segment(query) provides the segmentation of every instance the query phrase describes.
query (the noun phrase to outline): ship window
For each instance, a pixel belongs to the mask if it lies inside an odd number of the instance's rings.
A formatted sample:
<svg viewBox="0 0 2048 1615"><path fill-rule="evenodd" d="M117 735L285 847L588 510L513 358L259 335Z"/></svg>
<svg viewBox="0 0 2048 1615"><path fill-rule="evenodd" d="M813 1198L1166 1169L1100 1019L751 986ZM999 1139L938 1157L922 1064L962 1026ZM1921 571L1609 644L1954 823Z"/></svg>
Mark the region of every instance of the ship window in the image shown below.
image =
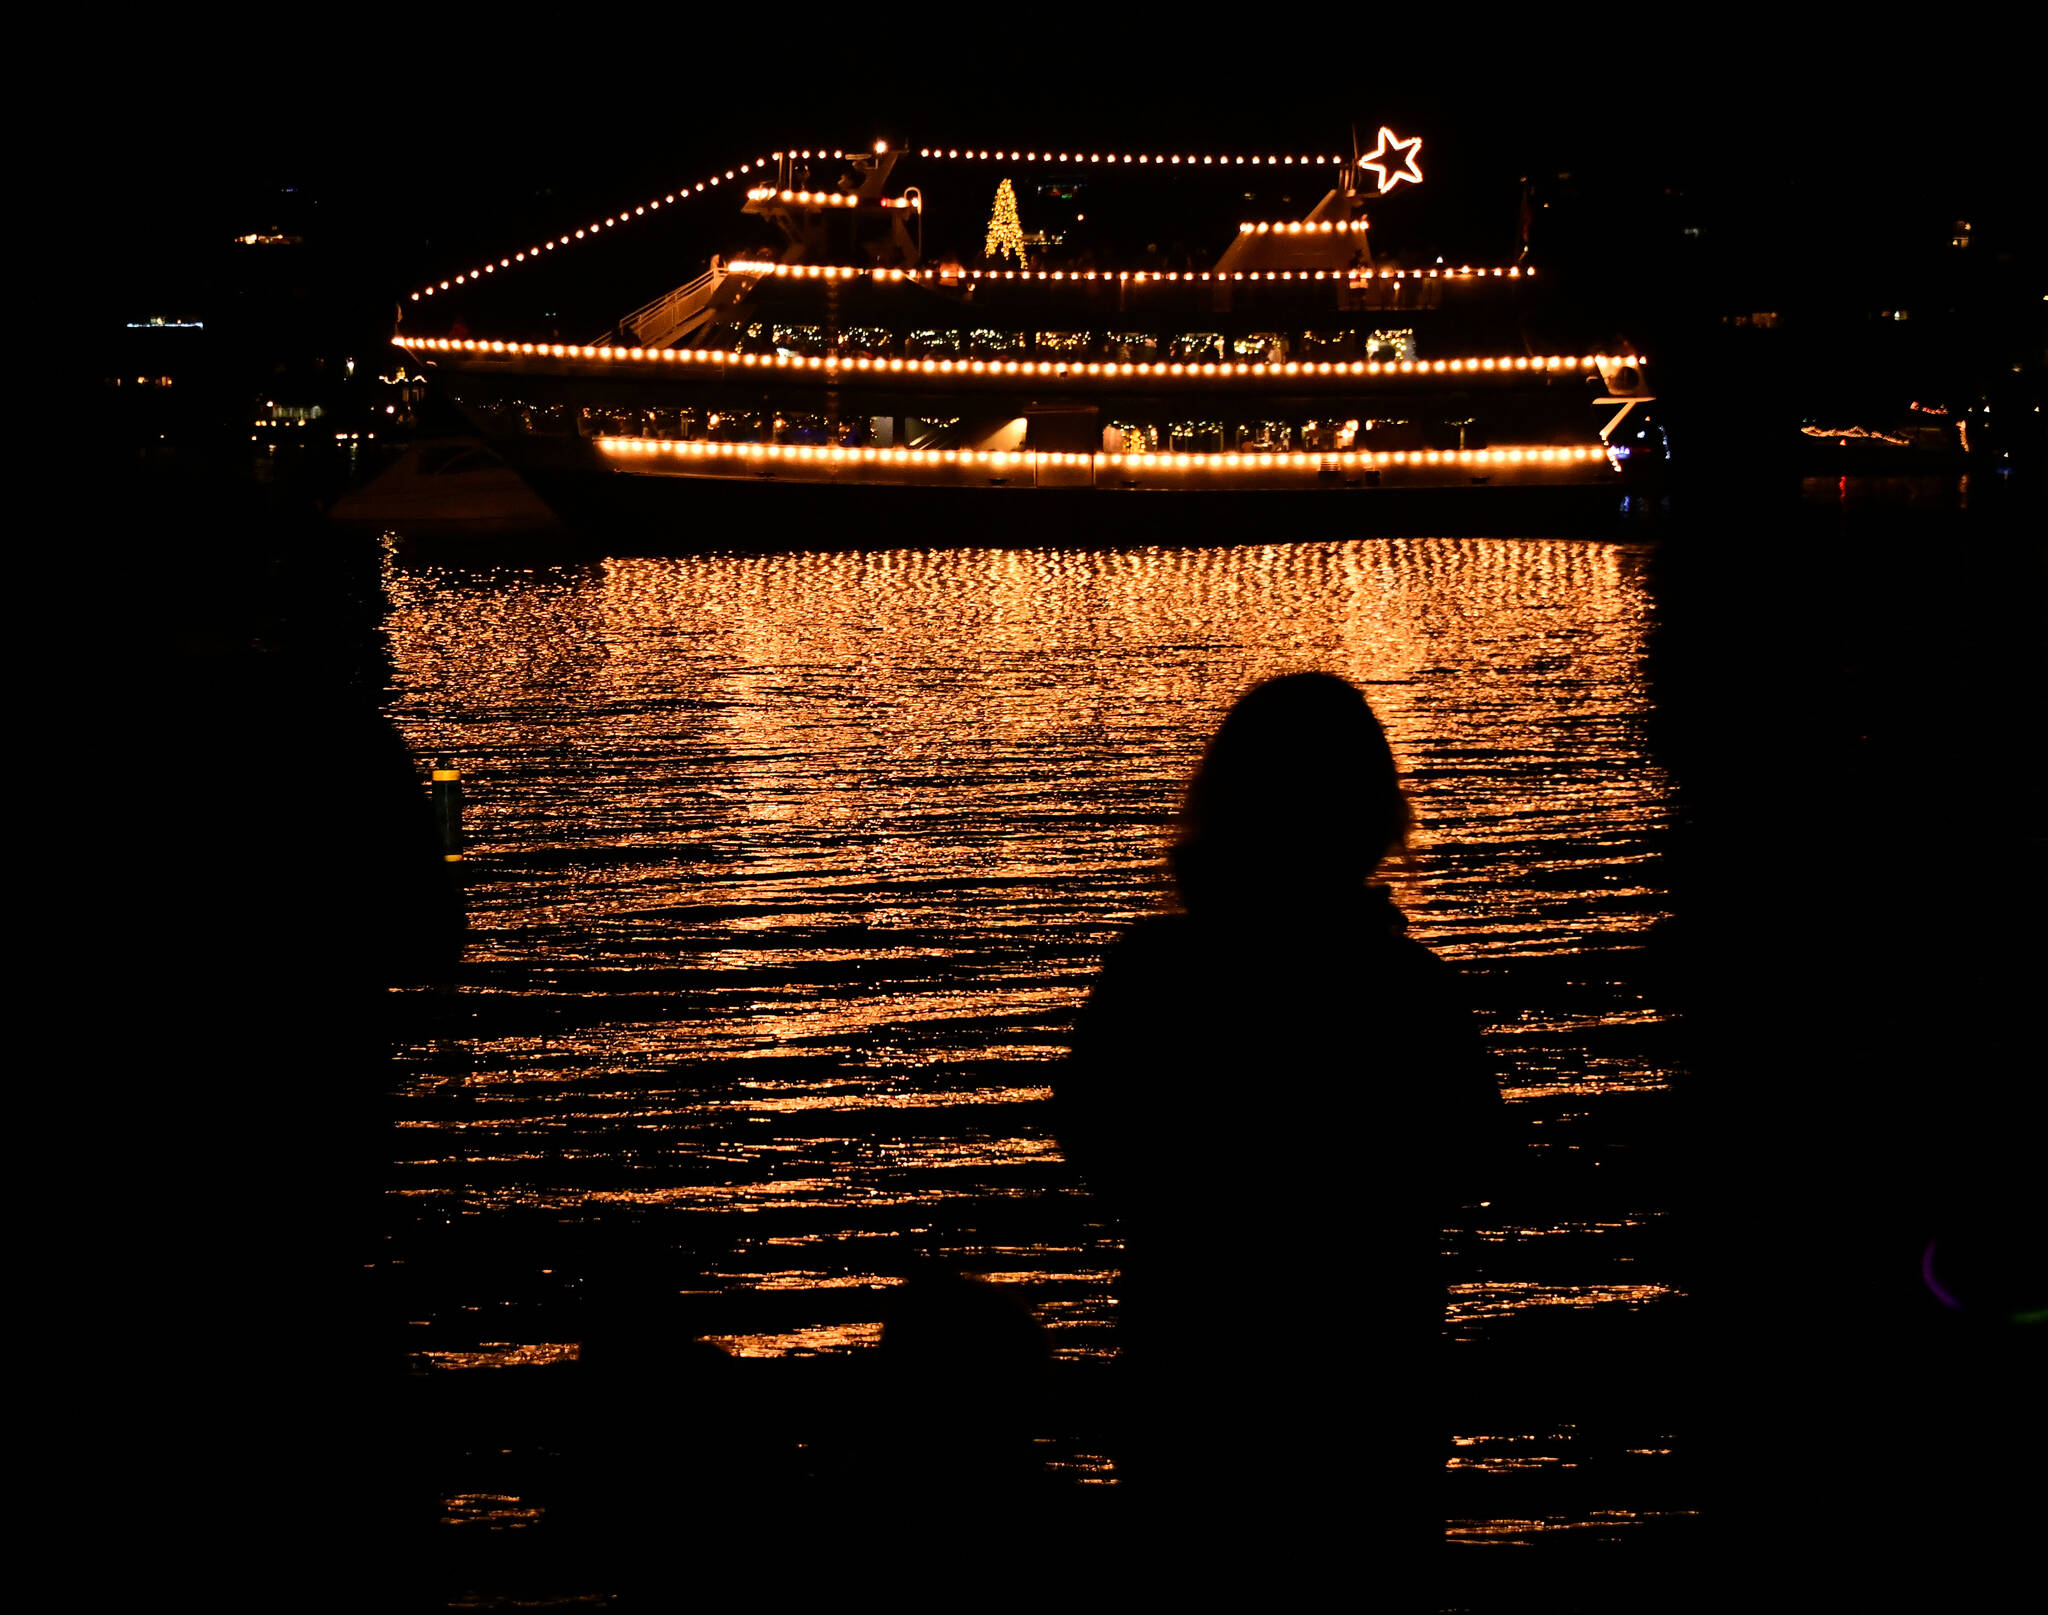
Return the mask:
<svg viewBox="0 0 2048 1615"><path fill-rule="evenodd" d="M773 422L775 442L806 444L824 444L830 441L830 421L824 414L812 412L787 411L778 413Z"/></svg>
<svg viewBox="0 0 2048 1615"><path fill-rule="evenodd" d="M1346 331L1311 331L1303 334L1300 351L1303 358L1330 359L1340 357L1350 358L1352 351L1353 333Z"/></svg>
<svg viewBox="0 0 2048 1615"><path fill-rule="evenodd" d="M1361 293L1355 293L1364 307L1375 309L1397 309L1434 308L1440 306L1445 281L1395 279L1382 277L1368 282Z"/></svg>
<svg viewBox="0 0 2048 1615"><path fill-rule="evenodd" d="M757 413L738 411L714 411L706 417L706 437L714 441L727 442L742 442L759 441L762 436L763 420Z"/></svg>
<svg viewBox="0 0 2048 1615"><path fill-rule="evenodd" d="M777 325L773 331L773 344L777 349L795 353L807 353L820 351L824 345L822 328L814 325Z"/></svg>
<svg viewBox="0 0 2048 1615"><path fill-rule="evenodd" d="M1106 423L1103 432L1103 452L1155 453L1159 446L1159 433L1157 427L1151 424L1122 420L1113 420Z"/></svg>
<svg viewBox="0 0 2048 1615"><path fill-rule="evenodd" d="M1302 449L1329 452L1348 450L1355 446L1362 422L1347 416L1342 418L1311 420L1301 423L1298 436Z"/></svg>
<svg viewBox="0 0 2048 1615"><path fill-rule="evenodd" d="M1426 448L1440 450L1460 450L1489 448L1491 443L1491 434L1487 424L1472 416L1461 419L1447 419L1422 423Z"/></svg>
<svg viewBox="0 0 2048 1615"><path fill-rule="evenodd" d="M1237 360L1255 362L1280 362L1287 357L1287 341L1279 332L1248 332L1234 339L1230 346Z"/></svg>
<svg viewBox="0 0 2048 1615"><path fill-rule="evenodd" d="M905 352L912 355L940 354L949 355L958 353L960 345L960 333L948 330L917 330L906 333Z"/></svg>
<svg viewBox="0 0 2048 1615"><path fill-rule="evenodd" d="M1412 360L1416 355L1415 333L1412 327L1411 328L1376 329L1362 335L1362 344L1366 359L1382 362Z"/></svg>
<svg viewBox="0 0 2048 1615"><path fill-rule="evenodd" d="M1223 423L1219 420L1194 420L1174 420L1168 423L1168 446L1175 452L1220 452L1223 446Z"/></svg>
<svg viewBox="0 0 2048 1615"><path fill-rule="evenodd" d="M1155 337L1149 332L1109 332L1106 338L1109 356L1120 362L1140 362L1151 361L1156 357L1157 345Z"/></svg>
<svg viewBox="0 0 2048 1615"><path fill-rule="evenodd" d="M1216 332L1184 332L1173 337L1169 346L1169 358L1174 361L1199 363L1221 361L1224 357L1224 336Z"/></svg>
<svg viewBox="0 0 2048 1615"><path fill-rule="evenodd" d="M1040 331L1035 340L1039 352L1062 354L1084 354L1090 351L1093 345L1092 334L1084 331Z"/></svg>
<svg viewBox="0 0 2048 1615"><path fill-rule="evenodd" d="M1377 452L1421 449L1428 446L1420 423L1404 419L1380 417L1363 422L1364 429L1359 440L1360 445ZM1567 437L1560 441L1574 443L1580 441L1577 437Z"/></svg>
<svg viewBox="0 0 2048 1615"><path fill-rule="evenodd" d="M978 357L1007 356L1023 352L1025 344L1022 333L988 328L975 328L967 333L970 355Z"/></svg>
<svg viewBox="0 0 2048 1615"><path fill-rule="evenodd" d="M1237 441L1236 446L1239 450L1266 452L1280 452L1288 450L1293 446L1291 429L1287 422L1274 420L1254 420L1241 423L1236 432Z"/></svg>

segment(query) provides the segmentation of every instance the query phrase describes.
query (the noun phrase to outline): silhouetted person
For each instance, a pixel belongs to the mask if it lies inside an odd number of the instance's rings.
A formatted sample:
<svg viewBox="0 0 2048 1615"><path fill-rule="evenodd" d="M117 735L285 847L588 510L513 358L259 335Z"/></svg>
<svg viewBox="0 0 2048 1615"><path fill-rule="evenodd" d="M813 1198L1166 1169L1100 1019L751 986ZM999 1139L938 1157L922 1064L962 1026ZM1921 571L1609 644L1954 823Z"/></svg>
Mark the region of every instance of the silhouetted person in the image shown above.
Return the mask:
<svg viewBox="0 0 2048 1615"><path fill-rule="evenodd" d="M1043 1406L1049 1354L1045 1335L1026 1307L1004 1288L934 1264L921 1266L888 1296L884 1330L876 1358L881 1384L869 1457L868 1484L890 1496L892 1507L912 1506L921 1514L987 1522L1028 1501L1044 1477L1033 1443Z"/></svg>
<svg viewBox="0 0 2048 1615"><path fill-rule="evenodd" d="M117 875L99 908L96 953L77 962L97 1011L78 1039L86 1073L72 1095L91 1182L90 1250L71 1315L93 1393L95 1476L117 1451L157 1502L122 1526L127 1546L103 1574L109 1607L144 1607L177 1586L204 1586L208 1608L365 1609L392 1585L386 1488L420 1486L398 1446L404 1312L387 1302L380 1202L392 1158L389 990L444 976L463 945L462 896L441 856L423 771L355 671L373 614L358 559L309 519L274 513L230 479L144 485L108 515L109 542L165 553L139 562L156 606L124 682L90 734L96 786L113 811L96 847Z"/></svg>
<svg viewBox="0 0 2048 1615"><path fill-rule="evenodd" d="M391 1562L390 1530L420 1484L396 1410L404 1361L379 1204L398 1139L391 1122L390 989L443 977L462 946L462 898L440 857L423 772L393 727L370 708L252 654L186 670L175 691L187 718L180 766L155 773L152 828L173 830L151 869L156 1058L134 1072L138 1096L123 1111L155 1120L129 1137L135 1185L157 1184L128 1239L141 1260L134 1293L149 1295L170 1343L155 1360L177 1368L165 1387L155 1427L180 1442L175 1520L188 1509L171 1552L181 1574L210 1577L214 1608L365 1609L406 1584L408 1572ZM209 1542L209 1528L230 1532L232 1547Z"/></svg>
<svg viewBox="0 0 2048 1615"><path fill-rule="evenodd" d="M1352 1594L1406 1591L1443 1529L1437 1497L1448 1443L1435 1392L1446 1295L1438 1257L1442 1227L1483 1178L1500 1134L1501 1099L1452 970L1415 941L1374 870L1403 841L1411 819L1382 730L1359 690L1332 675L1296 674L1262 683L1239 701L1215 735L1187 793L1170 862L1180 910L1141 920L1111 951L1076 1031L1072 1060L1055 1086L1060 1142L1117 1221L1126 1247L1117 1289L1124 1425L1115 1459L1162 1571L1196 1578L1242 1575L1270 1588L1344 1565Z"/></svg>

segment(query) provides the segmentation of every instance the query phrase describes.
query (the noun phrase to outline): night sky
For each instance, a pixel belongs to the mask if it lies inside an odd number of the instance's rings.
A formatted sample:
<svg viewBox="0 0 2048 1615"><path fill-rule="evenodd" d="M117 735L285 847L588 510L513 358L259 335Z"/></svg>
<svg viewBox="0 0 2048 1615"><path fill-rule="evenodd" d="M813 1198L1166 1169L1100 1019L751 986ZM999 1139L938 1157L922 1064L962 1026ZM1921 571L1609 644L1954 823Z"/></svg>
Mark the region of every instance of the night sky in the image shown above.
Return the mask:
<svg viewBox="0 0 2048 1615"><path fill-rule="evenodd" d="M903 24L778 26L751 40L709 38L666 59L628 43L630 29L494 38L479 24L438 38L397 30L341 41L305 22L152 45L102 74L97 171L79 194L111 294L149 307L201 295L212 245L243 230L287 227L349 262L343 279L378 297L587 214L634 202L785 144L1068 142L1138 150L1338 151L1383 123L1424 136L1427 183L1375 217L1376 241L1431 246L1451 261L1504 262L1512 253L1520 180L1571 174L1584 240L1549 244L1625 266L1667 250L1680 231L1715 272L1820 259L1843 267L1944 242L1952 219L1970 218L1983 246L2039 256L2038 130L2023 133L2019 53L1991 37L1839 40L1717 12L1691 37L1644 19L1589 23L1562 11L1581 43L1534 23L1548 44L1490 39L1485 20L1304 27L1261 50L1245 38L1174 41L1162 28L1092 35L1068 12L1041 29L1020 12L1002 44L903 63L917 45Z"/></svg>

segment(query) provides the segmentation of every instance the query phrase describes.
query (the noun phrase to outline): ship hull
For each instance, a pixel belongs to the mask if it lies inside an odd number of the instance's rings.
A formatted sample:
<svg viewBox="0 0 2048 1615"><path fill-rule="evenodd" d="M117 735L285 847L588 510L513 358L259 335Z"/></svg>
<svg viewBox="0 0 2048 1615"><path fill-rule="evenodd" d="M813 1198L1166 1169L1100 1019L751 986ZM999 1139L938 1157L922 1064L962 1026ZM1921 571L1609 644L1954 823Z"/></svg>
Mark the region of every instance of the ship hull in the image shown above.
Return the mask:
<svg viewBox="0 0 2048 1615"><path fill-rule="evenodd" d="M1138 544L1205 544L1427 533L1613 537L1636 504L1618 476L1567 484L1499 481L1386 486L1338 479L1298 488L1029 486L805 481L782 476L737 477L627 472L601 466L577 466L549 457L521 468L535 489L577 531L617 548L670 553L700 550L866 548L1003 545L1035 548Z"/></svg>
<svg viewBox="0 0 2048 1615"><path fill-rule="evenodd" d="M1607 361L1573 359L1563 379L1539 367L1441 383L1431 374L1392 378L1267 374L1200 388L1202 403L1134 391L1042 392L987 374L869 376L822 382L806 366L738 366L728 357L584 350L563 358L426 343L455 403L540 496L594 544L662 550L972 544L1204 543L1409 533L1602 535L1654 488L1657 467L1589 434L1585 392ZM1338 448L1264 451L1247 442L1245 423L1293 422L1282 442L1327 433L1350 417ZM1147 441L1176 441L1195 416L1207 438L1197 452L1123 451L1120 418L1143 422ZM947 433L917 435L936 420Z"/></svg>

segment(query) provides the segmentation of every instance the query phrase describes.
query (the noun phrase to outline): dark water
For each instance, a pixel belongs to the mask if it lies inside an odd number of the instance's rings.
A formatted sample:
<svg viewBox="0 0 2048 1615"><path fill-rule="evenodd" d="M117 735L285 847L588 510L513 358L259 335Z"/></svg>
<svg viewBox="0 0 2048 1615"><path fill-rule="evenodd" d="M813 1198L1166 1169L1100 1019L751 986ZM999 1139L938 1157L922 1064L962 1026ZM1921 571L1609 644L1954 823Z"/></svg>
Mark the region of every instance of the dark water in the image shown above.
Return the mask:
<svg viewBox="0 0 2048 1615"><path fill-rule="evenodd" d="M1646 743L1647 549L1627 545L1505 539L1392 539L1187 550L897 550L616 560L572 569L492 572L389 565L397 722L419 756L455 760L469 790L474 940L463 986L433 996L420 1038L405 1050L399 1217L422 1359L448 1372L573 1358L605 1286L603 1250L627 1229L684 1329L748 1357L854 1354L877 1338L883 1298L918 1252L948 1257L1026 1300L1076 1374L1115 1349L1107 1286L1117 1254L1060 1158L1044 1111L1050 1069L1104 946L1157 899L1163 824L1209 730L1244 687L1282 670L1328 668L1367 685L1414 791L1421 833L1396 886L1418 937L1468 970L1532 1166L1460 1236L1452 1324L1463 1351L1569 1362L1547 1394L1467 1410L1460 1536L1518 1541L1557 1527L1604 1533L1677 1506L1652 1476L1675 1438L1638 1421L1591 1454L1569 1388L1624 1357L1685 1299L1659 1230L1669 1202L1652 1147L1672 1075L1668 1017L1640 977L1644 933L1667 912L1657 863L1671 792ZM515 1530L534 1515L511 1489L451 1480L448 1520ZM1047 1457L1081 1481L1114 1480L1084 1430L1065 1431ZM1238 1326L1259 1275L1219 1275L1218 1329ZM1623 1477L1588 1491L1526 1483L1600 1463Z"/></svg>

